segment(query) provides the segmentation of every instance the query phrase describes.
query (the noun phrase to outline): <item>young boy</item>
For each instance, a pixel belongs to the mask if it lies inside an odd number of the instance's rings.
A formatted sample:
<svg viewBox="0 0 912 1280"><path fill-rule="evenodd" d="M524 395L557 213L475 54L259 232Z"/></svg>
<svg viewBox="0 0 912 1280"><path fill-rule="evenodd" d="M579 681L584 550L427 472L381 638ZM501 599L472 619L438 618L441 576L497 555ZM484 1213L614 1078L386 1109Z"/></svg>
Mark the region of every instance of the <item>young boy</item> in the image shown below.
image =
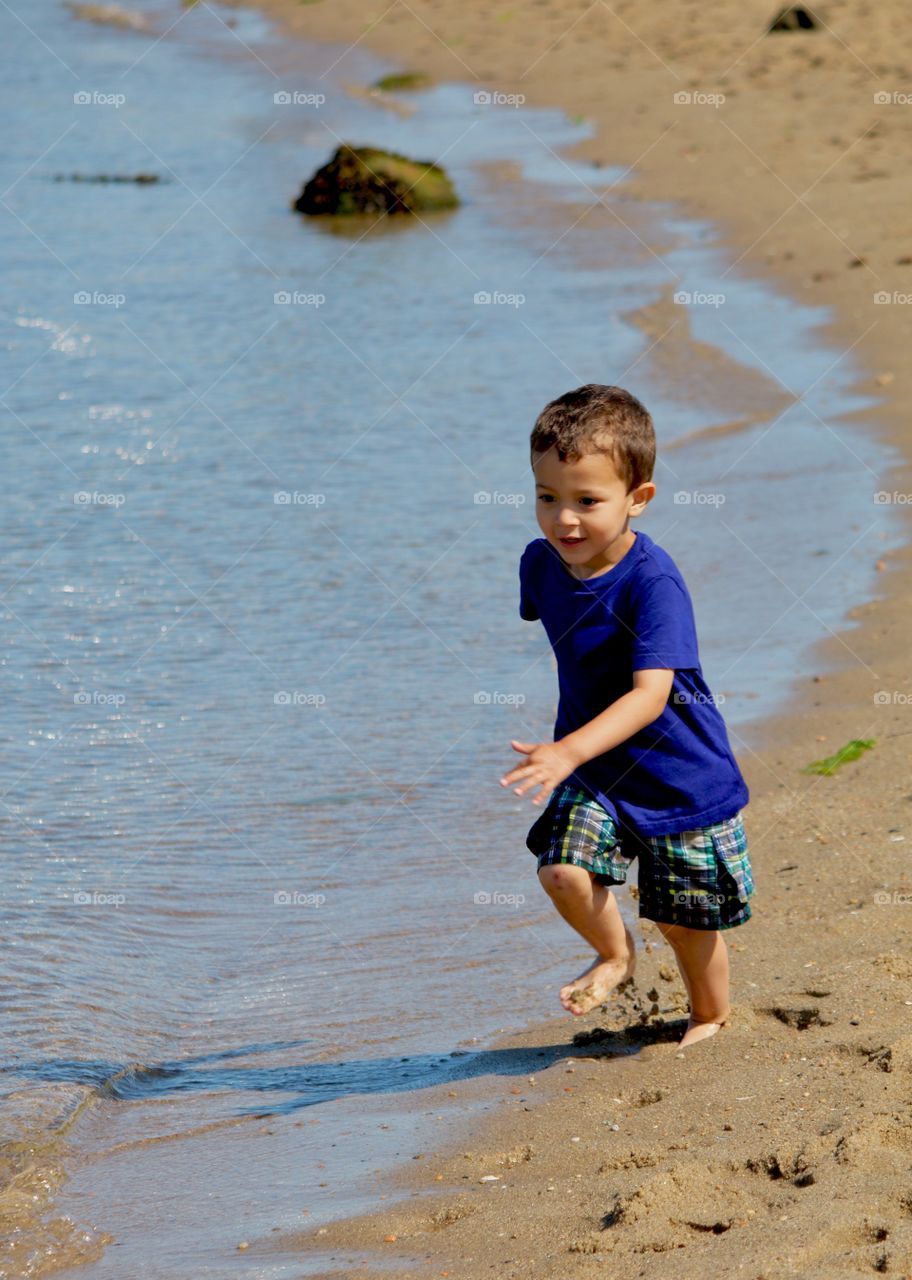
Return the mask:
<svg viewBox="0 0 912 1280"><path fill-rule="evenodd" d="M608 886L624 883L632 859L639 858L639 915L654 921L673 950L690 999L690 1018L680 1046L716 1033L729 1017L728 952L720 932L748 921L753 882L741 812L750 795L730 747L725 725L701 672L691 597L672 558L646 534L629 528L654 495L655 436L650 414L632 394L618 387L589 383L554 400L540 413L530 437L538 522L544 536L528 544L520 561L520 616L542 622L557 659L560 697L553 742L511 742L525 760L499 780L520 795L541 784L532 804L549 803L528 833L527 846L537 856L539 879L561 916L596 950L594 963L559 992L563 1007L578 1016L600 1005L635 970L635 944Z"/></svg>

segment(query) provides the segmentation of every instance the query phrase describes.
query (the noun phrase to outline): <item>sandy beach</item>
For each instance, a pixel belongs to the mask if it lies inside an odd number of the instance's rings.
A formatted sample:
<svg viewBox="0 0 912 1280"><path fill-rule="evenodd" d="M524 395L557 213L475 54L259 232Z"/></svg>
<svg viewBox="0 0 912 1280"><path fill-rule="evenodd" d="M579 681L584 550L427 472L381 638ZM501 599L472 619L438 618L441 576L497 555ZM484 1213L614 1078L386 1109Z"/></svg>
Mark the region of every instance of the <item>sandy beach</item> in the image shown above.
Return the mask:
<svg viewBox="0 0 912 1280"><path fill-rule="evenodd" d="M498 1044L499 1072L463 1088L491 1100L484 1124L435 1153L402 1151L404 1172L382 1212L253 1247L321 1251L328 1276L583 1277L607 1275L694 1276L707 1269L748 1278L912 1275L912 1032L912 885L908 871L912 810L908 613L912 575L910 549L886 555L870 540L881 595L819 644L815 663L797 670L790 712L732 740L752 793L747 819L757 889L752 922L730 933L734 1015L730 1027L681 1053L675 1044L684 1026L681 981L655 927L643 922L636 987L596 1016L552 1020ZM828 425L861 457L866 436L894 444L902 461L889 475L869 474L871 498L886 491L906 514L912 489L908 353L912 331L912 261L905 159L912 134L912 102L899 52L908 17L900 3L821 5L817 30L765 34L776 7L755 2L653 6L541 0L498 10L474 0L378 4L262 0L265 9L307 40L334 42L332 60L340 71L338 45L362 43L409 70L552 106L593 121L596 135L576 150L576 157L624 168L625 220L632 201L666 201L721 228L732 268L775 283L786 295L833 309L822 338L865 370L861 390L880 398L878 408ZM830 776L804 774L802 768L853 739L870 739L876 747ZM687 369L686 330L662 349L663 315L640 318L656 338L651 359ZM586 954L567 934L568 978ZM649 361L637 369L636 391L648 385ZM789 404L807 388L782 387ZM418 1105L433 1109L433 1090Z"/></svg>

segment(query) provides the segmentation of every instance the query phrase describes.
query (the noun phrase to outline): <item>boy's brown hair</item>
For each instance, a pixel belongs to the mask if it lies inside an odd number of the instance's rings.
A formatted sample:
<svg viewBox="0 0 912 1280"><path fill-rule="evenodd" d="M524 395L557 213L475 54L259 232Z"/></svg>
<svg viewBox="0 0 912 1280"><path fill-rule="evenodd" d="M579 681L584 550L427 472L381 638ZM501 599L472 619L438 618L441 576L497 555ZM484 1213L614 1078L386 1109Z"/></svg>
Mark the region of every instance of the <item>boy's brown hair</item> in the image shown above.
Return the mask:
<svg viewBox="0 0 912 1280"><path fill-rule="evenodd" d="M610 456L619 475L626 483L628 493L652 478L656 454L654 426L650 414L637 398L623 388L599 384L586 384L551 401L539 414L531 433L530 444L532 454L543 453L554 447L561 462L578 460L584 455L600 452Z"/></svg>

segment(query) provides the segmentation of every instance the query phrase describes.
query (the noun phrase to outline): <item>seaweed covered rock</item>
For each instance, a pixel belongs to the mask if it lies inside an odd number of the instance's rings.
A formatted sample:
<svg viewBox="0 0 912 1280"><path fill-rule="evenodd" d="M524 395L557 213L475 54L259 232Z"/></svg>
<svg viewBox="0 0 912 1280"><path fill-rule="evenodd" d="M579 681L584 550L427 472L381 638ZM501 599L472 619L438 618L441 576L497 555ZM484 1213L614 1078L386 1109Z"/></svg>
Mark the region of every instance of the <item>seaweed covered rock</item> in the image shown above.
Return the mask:
<svg viewBox="0 0 912 1280"><path fill-rule="evenodd" d="M355 148L343 143L327 164L320 168L306 184L292 208L308 215L424 212L455 207L459 202L451 181L442 168L430 162L415 161L401 155L374 148Z"/></svg>

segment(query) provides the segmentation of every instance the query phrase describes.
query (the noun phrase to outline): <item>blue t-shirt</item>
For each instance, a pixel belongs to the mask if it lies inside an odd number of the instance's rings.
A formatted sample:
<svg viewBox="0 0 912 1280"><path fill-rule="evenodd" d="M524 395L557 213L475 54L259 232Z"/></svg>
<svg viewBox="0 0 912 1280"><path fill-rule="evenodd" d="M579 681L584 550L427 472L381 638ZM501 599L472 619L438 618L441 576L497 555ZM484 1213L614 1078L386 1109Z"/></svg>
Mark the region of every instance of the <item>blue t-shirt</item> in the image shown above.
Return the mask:
<svg viewBox="0 0 912 1280"><path fill-rule="evenodd" d="M670 698L658 718L612 749L587 761L566 779L592 795L615 819L645 836L692 830L733 817L749 800L749 791L730 747L724 721L705 682L700 665L692 601L681 574L671 557L644 532L636 531L634 544L611 570L586 580L577 580L545 537L529 543L520 560L520 616L528 621L541 620L557 660L560 698L554 733L555 741L584 725L633 688L633 673L639 669L674 668Z"/></svg>

